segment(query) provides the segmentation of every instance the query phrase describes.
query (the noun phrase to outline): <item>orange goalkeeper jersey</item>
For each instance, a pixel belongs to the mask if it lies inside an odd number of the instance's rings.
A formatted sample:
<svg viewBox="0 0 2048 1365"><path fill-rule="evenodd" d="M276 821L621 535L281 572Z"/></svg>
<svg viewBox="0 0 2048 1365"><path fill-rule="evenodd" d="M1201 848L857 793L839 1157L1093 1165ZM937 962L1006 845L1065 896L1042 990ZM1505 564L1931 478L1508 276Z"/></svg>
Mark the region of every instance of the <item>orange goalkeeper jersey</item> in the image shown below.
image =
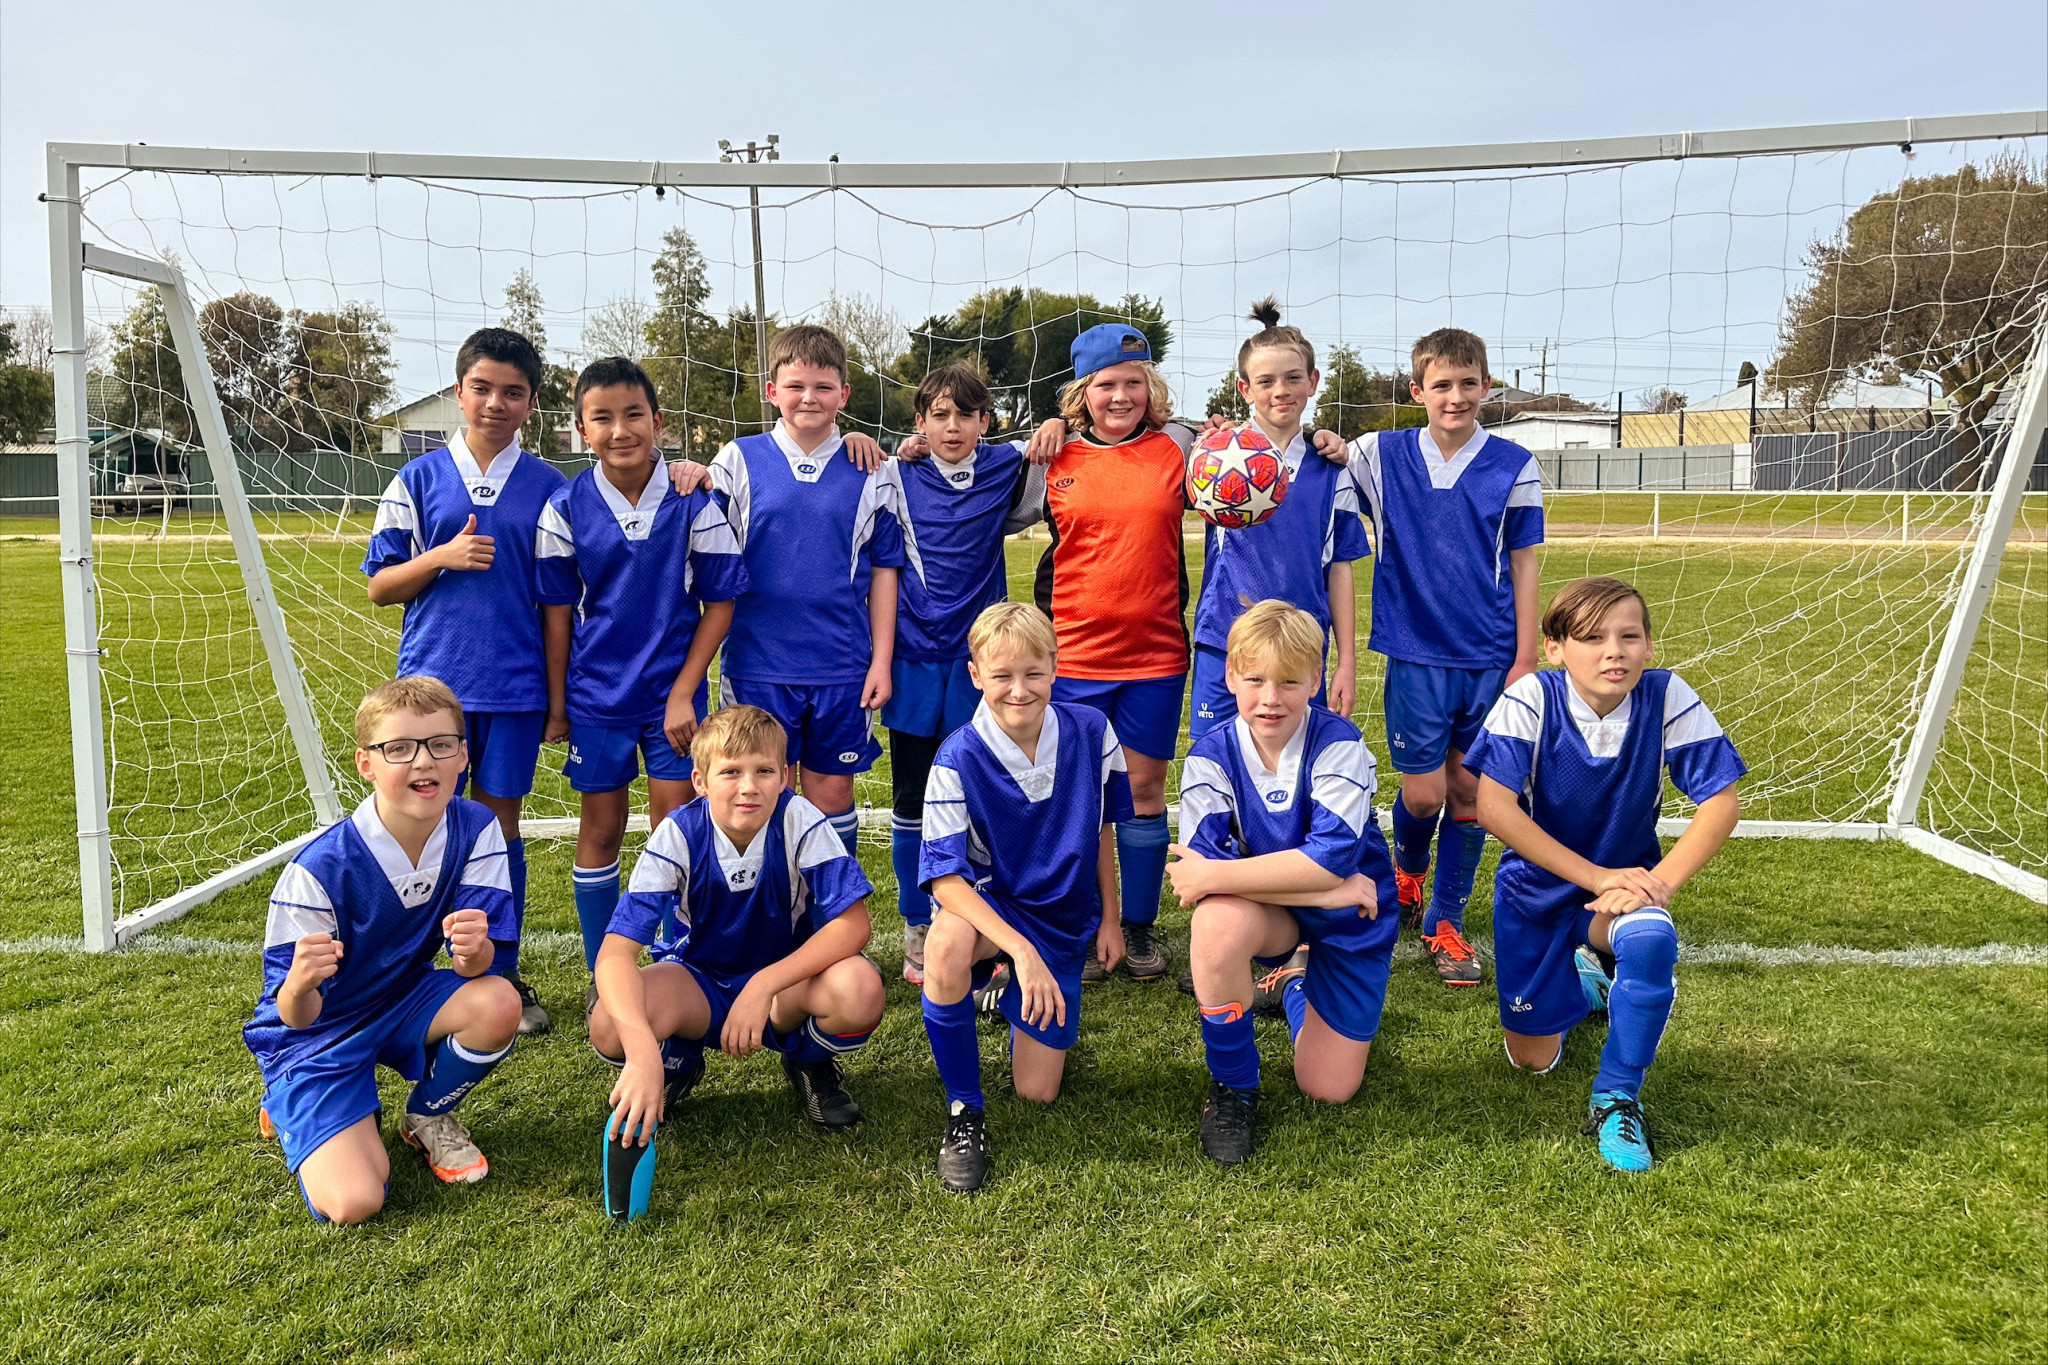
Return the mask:
<svg viewBox="0 0 2048 1365"><path fill-rule="evenodd" d="M1075 679L1121 681L1164 677L1186 672L1190 645L1184 617L1189 596L1182 520L1186 508L1184 447L1165 431L1146 429L1116 445L1105 445L1083 436L1069 441L1046 469L1045 517L1052 537L1037 570L1035 601L1052 618L1059 647L1058 675Z"/></svg>

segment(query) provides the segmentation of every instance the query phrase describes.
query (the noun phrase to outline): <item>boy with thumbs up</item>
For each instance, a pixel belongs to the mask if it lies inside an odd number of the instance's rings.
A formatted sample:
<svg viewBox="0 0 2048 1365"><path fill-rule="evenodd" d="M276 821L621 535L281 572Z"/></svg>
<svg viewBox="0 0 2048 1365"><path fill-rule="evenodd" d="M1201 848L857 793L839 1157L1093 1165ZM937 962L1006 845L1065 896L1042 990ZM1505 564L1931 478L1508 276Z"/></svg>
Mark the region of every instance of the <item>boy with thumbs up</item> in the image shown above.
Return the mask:
<svg viewBox="0 0 2048 1365"><path fill-rule="evenodd" d="M518 933L525 909L526 865L519 824L523 798L531 791L549 703L535 563L535 532L544 506L567 481L558 470L518 446L519 430L535 409L543 362L532 342L515 331L492 327L471 334L457 353L455 392L465 423L447 445L407 462L384 491L363 565L372 604L405 606L395 675L436 677L452 689L465 714L468 794L496 815L506 843L513 903L511 940L496 942L491 971L511 978L522 1002L520 1033L544 1032L551 1021L532 990L517 977Z"/></svg>

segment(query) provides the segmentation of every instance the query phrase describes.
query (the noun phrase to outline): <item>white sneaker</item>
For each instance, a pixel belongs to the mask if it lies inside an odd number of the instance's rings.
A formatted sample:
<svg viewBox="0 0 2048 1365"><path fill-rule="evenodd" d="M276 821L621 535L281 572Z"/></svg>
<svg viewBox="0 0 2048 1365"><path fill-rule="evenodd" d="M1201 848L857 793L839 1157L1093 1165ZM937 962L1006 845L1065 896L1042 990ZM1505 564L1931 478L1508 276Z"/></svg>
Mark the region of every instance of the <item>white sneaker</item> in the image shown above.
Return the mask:
<svg viewBox="0 0 2048 1365"><path fill-rule="evenodd" d="M906 925L904 931L902 976L905 981L914 985L924 984L925 946L929 929L929 925Z"/></svg>
<svg viewBox="0 0 2048 1365"><path fill-rule="evenodd" d="M402 1113L398 1126L400 1134L407 1143L423 1152L433 1173L445 1183L475 1183L488 1175L488 1163L463 1124L453 1114L421 1115L407 1111Z"/></svg>

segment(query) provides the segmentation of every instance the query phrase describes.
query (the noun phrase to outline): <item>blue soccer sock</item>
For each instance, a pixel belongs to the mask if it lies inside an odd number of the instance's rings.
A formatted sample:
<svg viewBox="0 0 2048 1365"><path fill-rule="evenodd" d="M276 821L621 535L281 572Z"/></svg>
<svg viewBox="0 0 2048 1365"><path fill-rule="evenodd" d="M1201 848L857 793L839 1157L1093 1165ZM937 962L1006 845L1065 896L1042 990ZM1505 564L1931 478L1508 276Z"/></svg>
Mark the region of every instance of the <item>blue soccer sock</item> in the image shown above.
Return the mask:
<svg viewBox="0 0 2048 1365"><path fill-rule="evenodd" d="M444 1039L430 1051L425 1071L408 1096L406 1106L407 1113L434 1115L448 1112L511 1051L511 1043L494 1053L479 1053L466 1048L451 1036Z"/></svg>
<svg viewBox="0 0 2048 1365"><path fill-rule="evenodd" d="M1155 815L1139 816L1116 825L1116 843L1120 872L1121 917L1126 922L1150 924L1156 922L1164 883L1168 846L1172 840L1164 812Z"/></svg>
<svg viewBox="0 0 2048 1365"><path fill-rule="evenodd" d="M603 868L574 867L572 871L574 901L586 958L586 965L594 970L595 959L620 896L620 870L617 860Z"/></svg>
<svg viewBox="0 0 2048 1365"><path fill-rule="evenodd" d="M891 863L897 882L899 912L907 925L929 925L932 916L931 899L919 882L922 843L921 822L892 817Z"/></svg>
<svg viewBox="0 0 2048 1365"><path fill-rule="evenodd" d="M1251 1013L1243 1004L1233 1003L1214 1007L1199 1007L1201 1032L1209 1069L1215 1080L1232 1089L1242 1091L1256 1090L1259 1085L1260 1061Z"/></svg>
<svg viewBox="0 0 2048 1365"><path fill-rule="evenodd" d="M1281 1002L1288 1024L1291 1039L1297 1040L1305 1022L1308 1003L1306 999L1305 982L1303 977L1297 976L1288 982L1282 991Z"/></svg>
<svg viewBox="0 0 2048 1365"><path fill-rule="evenodd" d="M1670 918L1664 911L1649 909L1622 916L1612 926L1611 944L1616 963L1614 983L1609 995L1609 1031L1593 1090L1638 1095L1648 1068L1653 1061L1674 1004L1679 941Z"/></svg>
<svg viewBox="0 0 2048 1365"><path fill-rule="evenodd" d="M801 1065L810 1066L855 1052L868 1041L874 1032L873 1028L853 1034L834 1034L823 1030L815 1016L810 1016L792 1039L789 1054Z"/></svg>
<svg viewBox="0 0 2048 1365"><path fill-rule="evenodd" d="M1423 817L1413 814L1402 797L1397 794L1392 808L1393 858L1398 869L1415 876L1424 875L1429 869L1431 843L1436 834L1437 817Z"/></svg>
<svg viewBox="0 0 2048 1365"><path fill-rule="evenodd" d="M1442 813L1440 824L1438 865L1430 902L1423 919L1423 934L1436 933L1441 921L1447 920L1462 933L1464 912L1471 896L1478 866L1484 852L1485 832L1475 817L1454 817L1447 805Z"/></svg>
<svg viewBox="0 0 2048 1365"><path fill-rule="evenodd" d="M924 996L923 1011L926 1030L949 1105L959 1103L978 1110L985 1108L978 1043L975 1031L976 1006L971 990L956 1003L940 1004Z"/></svg>
<svg viewBox="0 0 2048 1365"><path fill-rule="evenodd" d="M660 1051L665 1077L672 1078L691 1069L702 1061L705 1040L671 1036L660 1041ZM622 1061L613 1065L624 1066Z"/></svg>
<svg viewBox="0 0 2048 1365"><path fill-rule="evenodd" d="M526 903L527 885L526 847L522 837L507 841L507 863L513 906L514 937L507 939L494 939L494 957L490 971L492 975L516 976Z"/></svg>

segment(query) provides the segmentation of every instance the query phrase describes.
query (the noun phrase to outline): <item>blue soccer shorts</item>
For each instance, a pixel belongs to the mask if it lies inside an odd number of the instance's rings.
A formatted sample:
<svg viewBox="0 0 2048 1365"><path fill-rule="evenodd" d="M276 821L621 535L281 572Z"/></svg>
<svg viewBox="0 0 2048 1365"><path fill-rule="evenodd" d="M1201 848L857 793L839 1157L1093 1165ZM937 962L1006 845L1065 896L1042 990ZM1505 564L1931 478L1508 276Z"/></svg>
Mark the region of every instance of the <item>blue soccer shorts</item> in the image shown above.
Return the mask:
<svg viewBox="0 0 2048 1365"><path fill-rule="evenodd" d="M289 1170L294 1171L322 1145L364 1118L381 1114L375 1070L380 1064L390 1068L409 1081L418 1081L425 1072L427 1039L433 1019L468 979L446 968L428 970L390 1010L353 1029L337 1029L336 1036L311 1053L296 1053L281 1064L261 1061L266 1087L262 1103L278 1133Z"/></svg>
<svg viewBox="0 0 2048 1365"><path fill-rule="evenodd" d="M1199 644L1195 646L1191 676L1189 735L1191 740L1199 738L1210 730L1235 718L1237 714L1236 701L1224 683L1228 656L1225 650ZM1320 680L1312 703L1327 709L1327 680Z"/></svg>
<svg viewBox="0 0 2048 1365"><path fill-rule="evenodd" d="M1072 1048L1078 1036L1082 1003L1082 972L1086 959L1080 952L1056 957L1042 957L1064 997L1065 1024L1049 1018L1039 1027L1024 1022L1021 986L1013 962L999 1001L999 1007L1005 1019L1016 1032L1062 1053ZM974 964L973 987L978 990L987 985L998 961L1010 962L1006 954ZM1094 932L1090 931L1085 952L1093 952Z"/></svg>
<svg viewBox="0 0 2048 1365"><path fill-rule="evenodd" d="M892 697L881 710L881 723L891 731L912 735L944 738L970 721L983 696L970 677L966 656L951 660L895 660L892 665Z"/></svg>
<svg viewBox="0 0 2048 1365"><path fill-rule="evenodd" d="M1187 684L1185 673L1167 677L1123 681L1056 678L1053 685L1052 700L1092 707L1108 717L1120 743L1142 755L1163 761L1171 761L1177 753L1183 702Z"/></svg>
<svg viewBox="0 0 2048 1365"><path fill-rule="evenodd" d="M687 753L678 753L669 741L660 719L636 726L604 727L572 722L563 772L573 790L584 793L607 793L627 787L640 775L643 759L647 777L654 780L689 782L693 762ZM708 687L700 686L694 703L700 719L707 715Z"/></svg>
<svg viewBox="0 0 2048 1365"><path fill-rule="evenodd" d="M874 736L876 713L860 707L863 684L795 685L755 681L726 676L721 679L722 705L754 705L778 719L788 735L788 762L820 774L859 774L870 769L883 751Z"/></svg>
<svg viewBox="0 0 2048 1365"><path fill-rule="evenodd" d="M705 1047L718 1049L724 1025L737 998L755 976L755 971L722 976L679 957L658 955L655 960L674 962L688 970L700 988L710 1008L710 1020L701 1041ZM763 1048L786 1054L796 1044L799 1033L783 1034L771 1021L765 1024L762 1037Z"/></svg>
<svg viewBox="0 0 2048 1365"><path fill-rule="evenodd" d="M1372 920L1362 917L1355 907L1335 910L1290 908L1304 942L1310 945L1304 990L1317 1015L1338 1034L1353 1041L1371 1042L1380 1026L1399 926L1397 895L1391 858L1376 823L1368 823L1361 838L1359 871L1374 880L1377 914Z"/></svg>
<svg viewBox="0 0 2048 1365"><path fill-rule="evenodd" d="M546 720L545 711L509 712L480 712L464 710L469 766L456 792L463 795L463 784L472 781L479 792L503 799L523 798L532 792Z"/></svg>
<svg viewBox="0 0 2048 1365"><path fill-rule="evenodd" d="M1443 768L1451 752L1466 753L1476 741L1486 716L1504 688L1505 669L1454 669L1389 659L1383 695L1390 763L1403 774L1429 774Z"/></svg>
<svg viewBox="0 0 2048 1365"><path fill-rule="evenodd" d="M1588 1016L1590 1008L1573 959L1577 948L1588 943L1594 915L1586 908L1590 895L1573 886L1545 904L1533 903L1502 888L1497 878L1493 909L1495 972L1502 1027L1519 1035L1544 1036L1564 1033Z"/></svg>

